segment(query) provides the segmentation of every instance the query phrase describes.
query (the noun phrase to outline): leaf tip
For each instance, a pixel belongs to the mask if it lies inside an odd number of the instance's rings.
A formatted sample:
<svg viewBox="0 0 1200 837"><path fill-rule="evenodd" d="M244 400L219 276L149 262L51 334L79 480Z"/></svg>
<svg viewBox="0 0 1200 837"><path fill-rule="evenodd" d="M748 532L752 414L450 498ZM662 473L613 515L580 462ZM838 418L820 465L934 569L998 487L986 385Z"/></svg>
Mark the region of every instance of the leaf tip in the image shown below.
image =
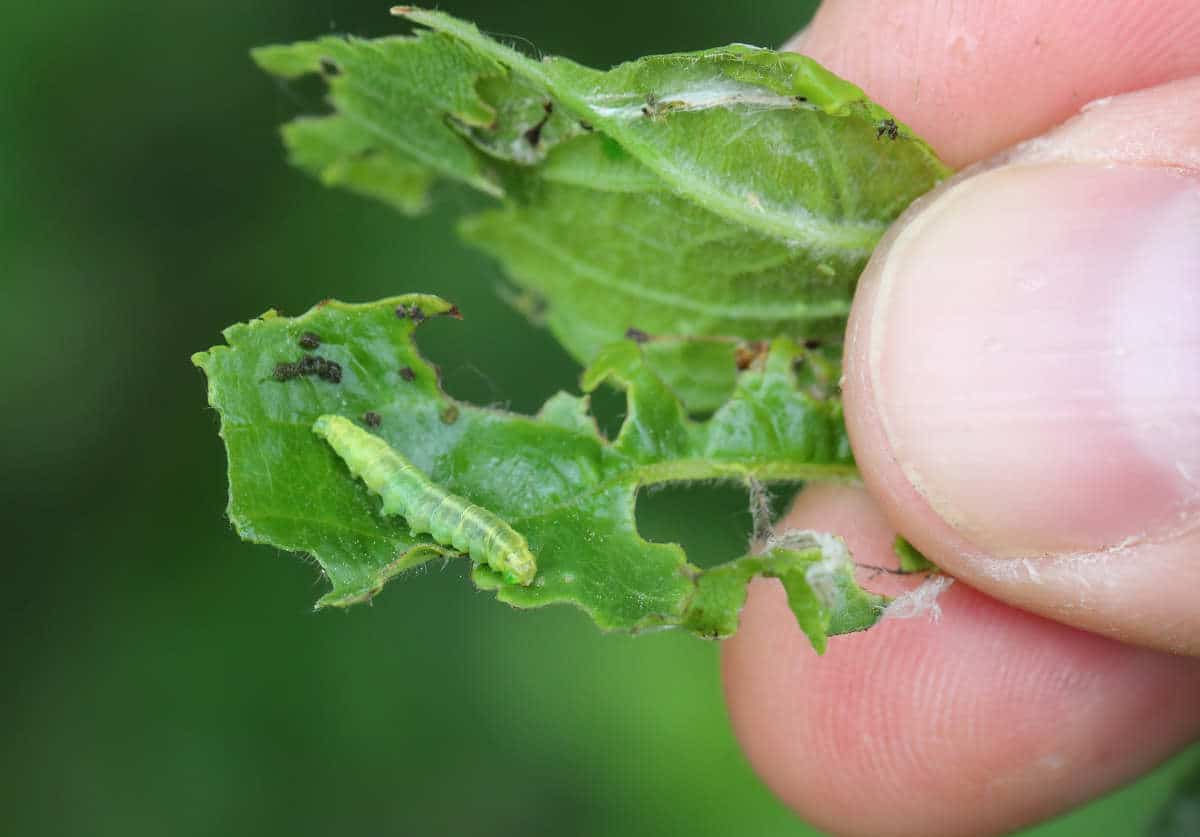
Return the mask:
<svg viewBox="0 0 1200 837"><path fill-rule="evenodd" d="M264 45L251 48L248 53L249 56L254 63L262 69L268 69L263 62L267 60L271 50L277 48L272 45Z"/></svg>

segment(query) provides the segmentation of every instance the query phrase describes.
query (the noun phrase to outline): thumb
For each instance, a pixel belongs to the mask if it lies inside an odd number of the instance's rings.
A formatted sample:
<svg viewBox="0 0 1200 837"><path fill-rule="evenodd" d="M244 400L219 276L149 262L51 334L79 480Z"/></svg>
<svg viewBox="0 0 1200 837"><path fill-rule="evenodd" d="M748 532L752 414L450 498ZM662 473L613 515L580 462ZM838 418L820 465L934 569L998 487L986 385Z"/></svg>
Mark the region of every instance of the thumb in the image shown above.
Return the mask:
<svg viewBox="0 0 1200 837"><path fill-rule="evenodd" d="M996 597L1053 618L1115 637L1184 653L1200 654L1200 78L1192 78L1097 103L1063 127L959 176L911 208L879 247L860 283L847 342L845 402L851 437L863 477L897 529L943 568Z"/></svg>

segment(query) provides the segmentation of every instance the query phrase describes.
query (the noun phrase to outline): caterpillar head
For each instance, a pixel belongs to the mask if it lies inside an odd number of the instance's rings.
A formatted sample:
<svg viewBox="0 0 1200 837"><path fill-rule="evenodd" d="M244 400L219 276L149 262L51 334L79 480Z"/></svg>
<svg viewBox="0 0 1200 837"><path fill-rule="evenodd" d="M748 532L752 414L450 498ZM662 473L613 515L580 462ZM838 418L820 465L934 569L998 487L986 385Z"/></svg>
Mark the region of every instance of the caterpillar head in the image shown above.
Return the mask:
<svg viewBox="0 0 1200 837"><path fill-rule="evenodd" d="M523 545L519 548L503 549L502 558L503 574L507 582L527 586L532 583L537 571L536 560L528 548Z"/></svg>

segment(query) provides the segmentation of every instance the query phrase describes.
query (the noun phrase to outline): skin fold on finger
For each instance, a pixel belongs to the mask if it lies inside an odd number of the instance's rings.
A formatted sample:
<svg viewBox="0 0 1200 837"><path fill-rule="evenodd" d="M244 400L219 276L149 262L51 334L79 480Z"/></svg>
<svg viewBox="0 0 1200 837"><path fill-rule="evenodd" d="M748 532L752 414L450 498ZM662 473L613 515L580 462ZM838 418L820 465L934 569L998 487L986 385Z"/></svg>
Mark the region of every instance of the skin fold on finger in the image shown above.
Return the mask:
<svg viewBox="0 0 1200 837"><path fill-rule="evenodd" d="M937 3L926 0L836 0L822 5L810 25L787 47L809 55L854 82L930 142L950 165L958 167L990 156L1019 141L1043 133L1093 100L1200 74L1200 4L1192 0L1158 0L1148 3L1107 0L1025 0L1016 4L972 2Z"/></svg>
<svg viewBox="0 0 1200 837"><path fill-rule="evenodd" d="M739 633L723 646L723 677L734 730L757 771L783 800L816 826L835 834L885 837L1001 834L1060 813L1127 781L1160 762L1200 733L1200 662L1124 645L1010 608L957 583L941 596L941 620L886 621L866 633L832 639L824 658L817 656L799 631L777 581L759 581L753 586ZM850 487L822 486L806 489L784 525L842 532L859 563L892 565L892 529L864 490Z"/></svg>
<svg viewBox="0 0 1200 837"><path fill-rule="evenodd" d="M958 177L909 209L878 248L859 285L847 337L845 393L847 423L863 478L895 526L942 567L1004 601L1107 635L1181 653L1200 654L1200 522L1195 511L1196 391L1200 384L1187 360L1200 318L1200 83L1197 77L1101 102L1062 126ZM956 520L947 503L962 507L964 496L1005 535L994 536ZM1044 258L1007 256L1044 238ZM1182 218L1183 244L1162 238ZM998 428L987 443L975 429L983 421ZM1132 384L1139 395L1124 407L1117 396ZM986 337L993 349L971 354L970 346ZM1044 222L1032 213L1059 204ZM914 460L937 479L923 481ZM978 239L955 254L953 242ZM897 421L909 423L897 442ZM917 328L932 319L937 330Z"/></svg>

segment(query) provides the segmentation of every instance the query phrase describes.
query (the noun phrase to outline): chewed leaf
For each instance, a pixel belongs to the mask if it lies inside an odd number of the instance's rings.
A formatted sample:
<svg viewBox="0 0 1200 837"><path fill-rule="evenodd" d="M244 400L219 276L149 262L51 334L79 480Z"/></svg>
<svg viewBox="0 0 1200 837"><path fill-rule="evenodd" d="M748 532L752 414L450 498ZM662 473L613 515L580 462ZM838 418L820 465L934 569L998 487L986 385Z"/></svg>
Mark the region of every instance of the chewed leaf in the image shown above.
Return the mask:
<svg viewBox="0 0 1200 837"><path fill-rule="evenodd" d="M642 344L627 339L607 348L584 377L585 390L609 381L627 392L627 417L614 441L600 435L585 397L558 393L533 417L458 403L439 389L435 372L412 345L411 333L422 320L455 311L436 297L412 295L360 306L329 301L292 320L272 314L226 331L227 343L193 358L208 374L210 403L218 410L229 457L230 517L244 538L314 555L334 585L321 604L343 605L369 598L397 573L438 555L471 554L476 584L519 608L570 602L587 612L604 629L625 630L678 626L712 638L732 634L752 575L780 578L801 626L820 650L829 635L867 628L878 619L886 600L858 588L843 546L818 537L706 570L691 565L679 545L647 542L637 531L634 509L638 489L667 482L721 479L767 481L850 477L855 468L841 434L840 406L802 392L793 366L805 350L777 340L760 362L738 374L728 400L706 421L693 420L647 362Z"/></svg>
<svg viewBox="0 0 1200 837"><path fill-rule="evenodd" d="M429 169L399 155L380 148L370 133L344 117L297 119L284 127L283 136L293 164L311 174L327 186L339 186L386 203L406 214L417 214L428 207L427 195L434 176Z"/></svg>
<svg viewBox="0 0 1200 837"><path fill-rule="evenodd" d="M367 40L330 38L256 50L253 56L266 71L288 78L320 73L328 83L332 115L301 118L284 130L291 161L329 185L341 186L411 213L425 206L431 184L441 180L466 186L497 199L496 207L463 219L463 237L501 262L509 278L535 300L554 336L583 364L632 329L663 340L716 341L701 351L651 350L655 367L693 413L715 410L729 394L733 355L739 343L777 339L840 343L856 279L883 231L905 207L949 173L924 143L856 87L803 56L737 45L703 51L643 58L603 72L558 57L536 62L441 12L402 7L394 11L423 27L414 36Z"/></svg>
<svg viewBox="0 0 1200 837"><path fill-rule="evenodd" d="M873 624L887 604L886 598L860 589L854 577L854 567L844 546L827 536L812 538L806 550L778 548L761 555L750 555L703 573L697 580L698 593L689 606L685 623L688 628L702 635L727 636L737 629L735 618L745 600L747 582L756 575L775 578L782 582L791 608L801 628L819 653L824 652L828 636L860 630L864 624Z"/></svg>
<svg viewBox="0 0 1200 837"><path fill-rule="evenodd" d="M467 554L474 560L474 582L516 607L575 604L607 630L678 626L712 638L732 634L753 575L780 580L799 624L819 651L830 635L863 629L878 620L887 600L858 588L844 543L809 532L703 571L676 544L648 542L637 530L635 507L638 490L665 483L720 479L740 482L760 495L762 482L854 478L855 472L839 399L841 341L857 277L884 230L907 205L949 173L925 144L857 88L806 57L740 45L639 59L602 72L557 57L535 61L444 13L399 6L393 11L422 27L411 36L366 40L332 37L254 51L259 66L283 79L318 73L327 83L331 113L294 120L282 133L292 162L324 183L367 195L409 214L425 209L438 182L475 190L491 205L461 220L462 236L497 259L521 292L513 296L585 364L581 395L558 393L533 417L480 408L447 397L410 339L420 321L455 310L438 298L413 295L358 306L328 303L292 320L272 315L225 332L228 344L195 357L209 376L209 400L220 413L229 457L231 518L242 537L314 555L334 585L321 604L344 605L372 597L391 577L436 555ZM590 411L589 394L602 385L625 392L625 418L614 438L605 438Z"/></svg>
<svg viewBox="0 0 1200 837"><path fill-rule="evenodd" d="M326 119L341 119L358 129L347 136L341 155L348 159L359 158L367 148L383 151L406 169L419 166L438 176L464 183L489 194L502 193L477 151L460 141L456 126L485 126L495 118L495 110L481 98L476 86L480 80L506 73L503 67L453 38L429 32L414 38L384 38L371 41L328 37L316 41L257 48L251 55L264 70L285 78L321 73L326 79L339 113ZM307 155L308 140L293 138L291 148L294 159ZM334 132L330 131L316 139L326 147ZM326 148L319 153L328 160L332 149Z"/></svg>

